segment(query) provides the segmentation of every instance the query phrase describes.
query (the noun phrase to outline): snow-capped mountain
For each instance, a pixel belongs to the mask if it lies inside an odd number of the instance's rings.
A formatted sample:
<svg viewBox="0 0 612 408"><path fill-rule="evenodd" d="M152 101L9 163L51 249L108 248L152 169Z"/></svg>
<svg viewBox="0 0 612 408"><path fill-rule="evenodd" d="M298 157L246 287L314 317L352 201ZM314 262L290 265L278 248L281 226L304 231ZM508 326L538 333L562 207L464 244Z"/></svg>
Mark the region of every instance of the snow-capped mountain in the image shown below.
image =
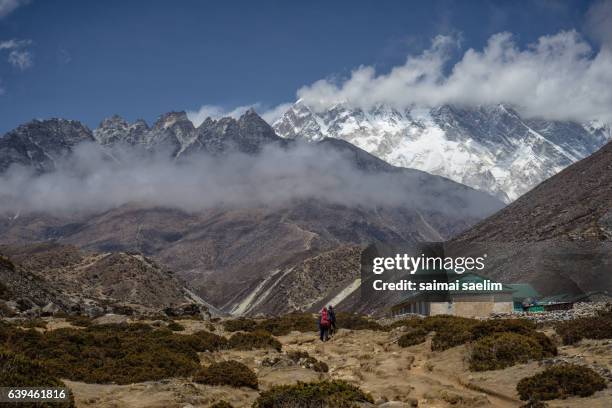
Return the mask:
<svg viewBox="0 0 612 408"><path fill-rule="evenodd" d="M299 100L273 125L276 133L285 138L315 141L328 137L343 139L396 166L414 168L445 177L492 194L506 202L511 202L538 184L574 162L588 156L612 138L611 126L600 123L583 124L567 122L524 119L512 108L503 104L470 108L446 105L430 109L415 108L399 110L386 106L378 106L369 110L349 107L345 104L339 104L323 112L317 112Z"/></svg>

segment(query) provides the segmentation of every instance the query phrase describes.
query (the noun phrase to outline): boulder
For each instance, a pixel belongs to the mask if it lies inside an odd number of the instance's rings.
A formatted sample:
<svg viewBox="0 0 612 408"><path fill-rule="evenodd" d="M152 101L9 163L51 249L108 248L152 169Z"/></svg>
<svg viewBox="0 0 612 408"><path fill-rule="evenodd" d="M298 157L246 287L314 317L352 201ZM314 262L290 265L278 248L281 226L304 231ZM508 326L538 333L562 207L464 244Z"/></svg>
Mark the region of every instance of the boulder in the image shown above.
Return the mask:
<svg viewBox="0 0 612 408"><path fill-rule="evenodd" d="M61 310L59 307L52 302L50 302L42 308L41 313L42 316L52 316L60 312Z"/></svg>
<svg viewBox="0 0 612 408"><path fill-rule="evenodd" d="M17 302L13 301L0 301L0 315L2 315L6 317L12 317L16 315L20 312Z"/></svg>
<svg viewBox="0 0 612 408"><path fill-rule="evenodd" d="M198 316L199 316L206 320L209 320L211 316L206 306L194 303L185 303L180 305L172 307L168 307L163 310L166 315L170 317Z"/></svg>
<svg viewBox="0 0 612 408"><path fill-rule="evenodd" d="M408 401L391 401L385 402L379 405L377 405L381 408L410 408L417 407L418 405L418 400L415 398L413 398Z"/></svg>
<svg viewBox="0 0 612 408"><path fill-rule="evenodd" d="M106 314L104 315L99 317L93 320L93 324L97 325L112 324L117 324L128 323L129 318L128 317L128 316L113 314Z"/></svg>

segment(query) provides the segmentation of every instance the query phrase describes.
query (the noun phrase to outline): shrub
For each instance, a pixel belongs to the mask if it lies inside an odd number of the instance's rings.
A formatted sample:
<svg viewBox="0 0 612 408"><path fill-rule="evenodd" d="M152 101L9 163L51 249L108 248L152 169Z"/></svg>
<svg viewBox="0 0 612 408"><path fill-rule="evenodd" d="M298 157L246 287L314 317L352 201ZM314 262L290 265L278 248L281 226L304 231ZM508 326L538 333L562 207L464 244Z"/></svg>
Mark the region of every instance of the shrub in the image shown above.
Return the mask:
<svg viewBox="0 0 612 408"><path fill-rule="evenodd" d="M423 327L424 327L431 331L437 331L445 328L449 326L461 327L467 329L471 329L478 321L474 319L461 317L457 316L447 315L436 315L427 317L421 320Z"/></svg>
<svg viewBox="0 0 612 408"><path fill-rule="evenodd" d="M302 359L309 358L310 356L308 352L300 350L294 350L287 352L287 357L295 363L299 362Z"/></svg>
<svg viewBox="0 0 612 408"><path fill-rule="evenodd" d="M414 345L425 340L425 335L433 331L435 334L432 339L431 348L435 351L441 351L459 345L466 343L472 340L471 328L479 322L474 319L448 315L438 315L422 318L417 318L402 320L394 323L387 328L403 327L407 327L409 333L413 333L414 339L410 339L410 335L403 340L408 345ZM409 344L413 341L417 343Z"/></svg>
<svg viewBox="0 0 612 408"><path fill-rule="evenodd" d="M517 390L522 400L529 400L533 401L548 400L575 396L586 397L606 388L606 381L598 373L587 367L571 364L564 364L549 368L542 372L533 376L521 379L517 385Z"/></svg>
<svg viewBox="0 0 612 408"><path fill-rule="evenodd" d="M473 346L469 359L470 369L474 371L480 371L502 369L520 363L525 363L530 360L550 356L535 338L515 333L496 333L480 339Z"/></svg>
<svg viewBox="0 0 612 408"><path fill-rule="evenodd" d="M7 306L4 302L0 300L0 317L14 317L16 314L12 309Z"/></svg>
<svg viewBox="0 0 612 408"><path fill-rule="evenodd" d="M471 328L472 338L476 340L483 337L489 336L495 333L508 332L526 335L529 335L535 332L537 326L533 322L523 319L499 319L495 320L487 320L478 322Z"/></svg>
<svg viewBox="0 0 612 408"><path fill-rule="evenodd" d="M519 408L547 408L548 406L549 405L541 401L529 401L525 404L521 405L521 407Z"/></svg>
<svg viewBox="0 0 612 408"><path fill-rule="evenodd" d="M17 321L16 324L17 325L24 328L41 328L45 329L47 326L47 322L39 318L32 318L34 319L29 319L21 320Z"/></svg>
<svg viewBox="0 0 612 408"><path fill-rule="evenodd" d="M273 337L268 332L262 331L258 331L251 333L235 333L229 340L229 347L238 350L248 350L270 348L281 351L282 347L281 343Z"/></svg>
<svg viewBox="0 0 612 408"><path fill-rule="evenodd" d="M7 300L10 298L11 294L11 292L6 285L1 282L0 283L0 299L4 299Z"/></svg>
<svg viewBox="0 0 612 408"><path fill-rule="evenodd" d="M412 318L408 318L395 321L385 326L386 330L391 330L400 327L414 328L415 327L423 327L422 321L425 319L418 317L414 317Z"/></svg>
<svg viewBox="0 0 612 408"><path fill-rule="evenodd" d="M431 344L431 350L436 351L441 351L499 333L514 333L531 337L540 344L546 355L556 355L557 351L555 346L550 339L543 334L537 332L535 324L527 320L513 319L488 320L480 321L475 319L444 315L439 315L418 319L408 319L394 323L391 327L398 327L403 326L408 328L408 332L399 339L397 343L404 347L422 343L429 332L435 332Z"/></svg>
<svg viewBox="0 0 612 408"><path fill-rule="evenodd" d="M276 336L281 336L286 335L294 331L304 332L317 331L316 321L311 313L292 313L277 317L266 319L260 322L255 330L265 330Z"/></svg>
<svg viewBox="0 0 612 408"><path fill-rule="evenodd" d="M173 341L181 343L188 347L188 348L197 352L210 352L228 348L228 340L221 336L205 331L199 331L190 335L176 335L169 338Z"/></svg>
<svg viewBox="0 0 612 408"><path fill-rule="evenodd" d="M240 331L251 332L264 330L276 336L280 336L288 334L292 331L308 332L317 330L316 322L312 315L308 313L292 313L280 316L257 321L252 319L242 318L231 320L227 320L223 322L224 329L231 332Z"/></svg>
<svg viewBox="0 0 612 408"><path fill-rule="evenodd" d="M214 363L207 367L202 368L194 377L194 382L211 385L228 385L236 387L246 386L254 389L258 389L258 382L257 377L254 372L250 368L243 364L234 360L224 361L225 362Z"/></svg>
<svg viewBox="0 0 612 408"><path fill-rule="evenodd" d="M467 343L471 340L471 335L469 331L454 327L453 326L447 328L438 330L436 332L432 339L431 346L432 351L441 351Z"/></svg>
<svg viewBox="0 0 612 408"><path fill-rule="evenodd" d="M310 356L308 352L302 351L291 351L287 353L288 358L294 362L294 363L299 364L305 368L313 369L316 372L328 372L329 368L327 364L314 358Z"/></svg>
<svg viewBox="0 0 612 408"><path fill-rule="evenodd" d="M354 407L359 403L373 403L372 397L361 390L359 388L341 380L336 380L332 381L327 381L306 383L300 382L294 385L285 385L275 386L266 391L262 392L253 404L253 408L274 408L289 407L312 408L321 408L325 407L342 408Z"/></svg>
<svg viewBox="0 0 612 408"><path fill-rule="evenodd" d="M612 339L612 316L603 312L600 316L583 318L566 321L560 323L555 326L556 332L561 336L563 343L567 345L576 343L584 338L591 339Z"/></svg>
<svg viewBox="0 0 612 408"><path fill-rule="evenodd" d="M8 269L14 272L16 268L15 267L14 263L7 257L3 255L0 255L0 267Z"/></svg>
<svg viewBox="0 0 612 408"><path fill-rule="evenodd" d="M407 333L403 334L398 340L398 345L401 347L407 347L423 343L426 339L428 332L425 328L415 328L414 329L410 329Z"/></svg>
<svg viewBox="0 0 612 408"><path fill-rule="evenodd" d="M30 359L25 356L4 350L0 350L0 387L59 387L64 388L70 393L70 400L66 402L42 403L20 403L18 407L73 407L75 406L72 394L68 388L61 380L50 374L48 370L41 364Z"/></svg>
<svg viewBox="0 0 612 408"><path fill-rule="evenodd" d="M79 316L70 316L66 317L66 321L70 323L71 325L81 327L88 327L92 325L92 320L90 317L86 316L82 316L78 315Z"/></svg>
<svg viewBox="0 0 612 408"><path fill-rule="evenodd" d="M33 330L7 329L0 330L0 338L6 347L41 363L56 377L92 383L117 383L124 384L180 376L189 376L199 368L199 359L195 348L184 339L191 336L174 335L168 330L153 331L150 326L135 324L133 325L115 325L93 326L84 329L64 328L43 333L39 333Z"/></svg>
<svg viewBox="0 0 612 408"><path fill-rule="evenodd" d="M328 365L324 362L316 360L315 361L311 368L316 372L326 373L330 370L329 369Z"/></svg>
<svg viewBox="0 0 612 408"><path fill-rule="evenodd" d="M240 319L235 319L223 321L223 325L225 330L230 332L243 331L249 332L255 330L256 326L257 326L257 322L251 319L243 318L238 318Z"/></svg>
<svg viewBox="0 0 612 408"><path fill-rule="evenodd" d="M425 320L424 326L436 332L432 339L431 348L434 351L442 351L468 342L472 340L472 334L471 329L476 323L475 319L470 319L451 316L434 316Z"/></svg>
<svg viewBox="0 0 612 408"><path fill-rule="evenodd" d="M364 316L356 314L340 312L336 314L337 327L352 330L388 330L378 323Z"/></svg>
<svg viewBox="0 0 612 408"><path fill-rule="evenodd" d="M210 408L233 408L233 406L229 403L223 400L221 401L219 401L210 406Z"/></svg>
<svg viewBox="0 0 612 408"><path fill-rule="evenodd" d="M169 323L167 327L169 330L174 331L184 331L185 329L186 328L182 325L178 323L173 321L174 322Z"/></svg>
<svg viewBox="0 0 612 408"><path fill-rule="evenodd" d="M553 341L543 333L539 332L533 332L530 336L536 340L542 348L544 357L557 356L558 352L557 348Z"/></svg>

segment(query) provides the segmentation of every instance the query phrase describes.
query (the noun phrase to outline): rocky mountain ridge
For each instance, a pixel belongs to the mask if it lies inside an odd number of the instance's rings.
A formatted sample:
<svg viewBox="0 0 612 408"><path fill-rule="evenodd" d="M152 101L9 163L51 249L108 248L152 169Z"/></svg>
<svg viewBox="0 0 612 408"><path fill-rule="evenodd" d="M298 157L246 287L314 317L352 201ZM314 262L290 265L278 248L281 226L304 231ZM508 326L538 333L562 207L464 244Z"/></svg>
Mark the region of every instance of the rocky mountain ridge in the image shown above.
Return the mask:
<svg viewBox="0 0 612 408"><path fill-rule="evenodd" d="M215 120L209 118L196 128L184 112L171 112L161 115L150 128L144 120L138 120L131 124L116 115L103 120L93 132L79 121L62 119L34 120L22 125L0 137L0 174L14 164L32 168L39 172L49 171L57 168L57 162L69 154L78 145L85 142L94 143L110 148L115 147L119 148L130 147L153 153L161 153L177 159L200 153L217 154L229 152L256 153L264 146L268 144L286 145L288 141L277 136L272 128L253 110L249 110L238 119L228 117Z"/></svg>

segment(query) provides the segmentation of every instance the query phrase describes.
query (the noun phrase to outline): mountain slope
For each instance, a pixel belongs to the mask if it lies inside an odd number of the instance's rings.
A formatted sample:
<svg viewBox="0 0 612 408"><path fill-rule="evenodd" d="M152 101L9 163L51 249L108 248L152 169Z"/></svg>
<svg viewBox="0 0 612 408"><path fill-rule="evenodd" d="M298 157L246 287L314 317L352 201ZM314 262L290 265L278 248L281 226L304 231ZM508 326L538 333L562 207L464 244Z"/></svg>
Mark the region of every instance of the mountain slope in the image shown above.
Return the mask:
<svg viewBox="0 0 612 408"><path fill-rule="evenodd" d="M508 282L530 281L544 294L554 294L562 292L579 293L602 290L612 291L612 199L612 143L609 143L594 154L574 164L542 183L510 205L452 240L449 244L450 249L459 253L479 253L485 252L489 255L487 274L497 279Z"/></svg>
<svg viewBox="0 0 612 408"><path fill-rule="evenodd" d="M127 125L117 118L108 121L94 132L98 143L118 149L127 144L149 151L170 146L174 161L189 157L195 161L204 160L203 153L217 155L219 160L228 160L232 151L260 160L255 164L264 166L263 179L251 182L273 186L265 192L274 195L276 189L293 194L280 200L267 199L261 202L244 196L244 203L227 204L188 210L146 202L128 202L100 212L12 213L0 218L0 242L12 245L51 240L99 252L137 251L171 268L203 298L226 311L251 314L284 311L288 308L307 309L326 299L335 297L354 281L359 269L332 267L312 267L333 262L333 252L374 242L397 241L404 242L441 241L452 237L503 206L501 202L488 195L442 177L434 176L422 171L392 166L351 144L337 139L325 139L305 147L278 137L270 127L252 111L237 119L209 120L196 129L184 121L183 115L172 113L165 115L149 130L142 124ZM309 277L317 284L307 292L300 289L298 283ZM233 172L243 181L242 172L251 171L240 164ZM266 155L265 150L268 145L280 146L272 156ZM290 160L302 157L308 158L302 167L298 167ZM295 171L308 173L296 178Z"/></svg>
<svg viewBox="0 0 612 408"><path fill-rule="evenodd" d="M446 105L431 109L414 108L401 111L383 105L367 110L339 104L323 112L317 112L298 100L273 126L277 133L285 138L317 141L328 136L345 140L396 166L418 169L443 176L491 194L506 202L511 202L539 183L574 162L592 153L612 138L612 133L608 125L594 123L583 125L571 122L559 122L523 119L515 110L503 105L470 108Z"/></svg>
<svg viewBox="0 0 612 408"><path fill-rule="evenodd" d="M457 241L475 240L484 241L488 240L537 241L551 239L603 241L612 239L612 143L609 143L592 155L572 165L539 185L524 196L455 239Z"/></svg>
<svg viewBox="0 0 612 408"><path fill-rule="evenodd" d="M116 311L125 312L156 313L168 307L177 307L186 303L202 304L171 272L161 267L150 259L134 253L96 253L80 251L77 247L49 243L20 246L0 246L0 253L12 262L12 268L4 267L1 272L3 284L7 287L10 294L6 300L16 301L18 308L25 310L33 308L40 310L46 306L51 311L76 312L93 315Z"/></svg>
<svg viewBox="0 0 612 408"><path fill-rule="evenodd" d="M51 119L43 121L34 120L9 132L0 139L0 174L8 169L11 165L16 164L29 167L39 172L49 171L55 169L58 162L62 160L77 145L84 142L93 142L94 139L89 129L77 121L58 119Z"/></svg>

